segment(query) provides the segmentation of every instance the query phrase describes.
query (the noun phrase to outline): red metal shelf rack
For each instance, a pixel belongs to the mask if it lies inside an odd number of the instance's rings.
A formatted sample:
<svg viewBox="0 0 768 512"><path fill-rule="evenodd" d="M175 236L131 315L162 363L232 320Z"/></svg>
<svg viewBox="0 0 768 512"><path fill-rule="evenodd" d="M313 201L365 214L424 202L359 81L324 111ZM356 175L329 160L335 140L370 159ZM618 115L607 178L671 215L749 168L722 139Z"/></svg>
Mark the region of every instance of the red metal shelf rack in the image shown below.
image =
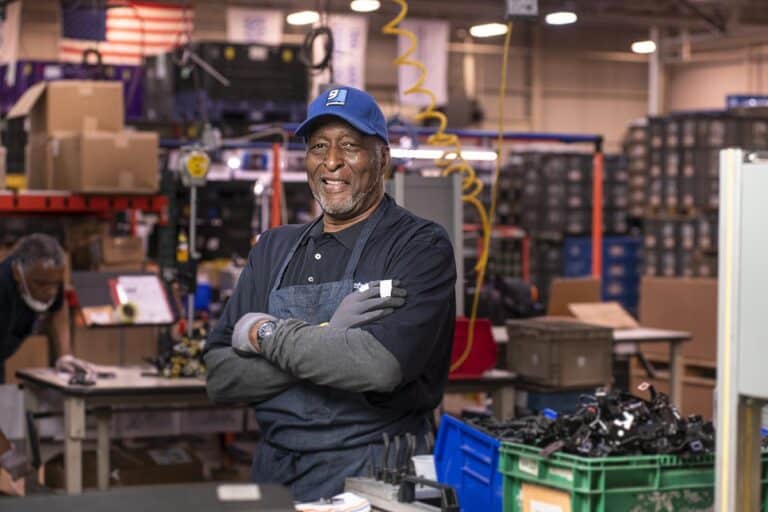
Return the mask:
<svg viewBox="0 0 768 512"><path fill-rule="evenodd" d="M18 193L10 192L0 192L0 213L30 214L106 214L129 210L140 210L146 212L159 214L163 222L167 216L168 197L160 195L144 195L110 194L84 195L46 191L27 191Z"/></svg>

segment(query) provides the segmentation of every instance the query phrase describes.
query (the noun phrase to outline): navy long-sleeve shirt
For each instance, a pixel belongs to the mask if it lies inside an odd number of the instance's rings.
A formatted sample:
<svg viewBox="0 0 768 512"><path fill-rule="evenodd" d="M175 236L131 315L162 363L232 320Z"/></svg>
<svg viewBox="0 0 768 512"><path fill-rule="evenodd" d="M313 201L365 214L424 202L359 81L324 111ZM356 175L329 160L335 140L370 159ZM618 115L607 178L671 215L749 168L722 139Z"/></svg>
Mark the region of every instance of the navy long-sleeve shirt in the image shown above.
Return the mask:
<svg viewBox="0 0 768 512"><path fill-rule="evenodd" d="M10 256L0 263L0 384L5 382L5 360L16 352L26 337L33 333L36 325L43 317L51 312L58 311L63 304L63 288L60 288L54 303L48 312L41 314L37 313L27 306L22 297L17 283L12 274L12 264L13 258Z"/></svg>
<svg viewBox="0 0 768 512"><path fill-rule="evenodd" d="M419 411L434 408L441 400L448 374L455 318L455 265L452 246L444 229L432 222L421 219L399 207L388 196L383 200L389 209L372 234L362 254L354 279L361 283L384 279L397 279L408 292L407 303L390 315L360 328L378 341L396 360L400 368L401 382L390 392L366 392L366 398L374 405L406 411ZM264 233L253 249L233 296L208 339L206 350L210 352L231 347L232 327L243 315L250 312L268 312L268 297L281 264L306 226L285 226ZM319 223L296 251L288 266L281 287L335 281L341 279L346 265L363 224L359 223L337 233L324 233ZM264 373L265 385L278 372L265 361L253 362ZM258 375L243 376L253 385L259 385Z"/></svg>

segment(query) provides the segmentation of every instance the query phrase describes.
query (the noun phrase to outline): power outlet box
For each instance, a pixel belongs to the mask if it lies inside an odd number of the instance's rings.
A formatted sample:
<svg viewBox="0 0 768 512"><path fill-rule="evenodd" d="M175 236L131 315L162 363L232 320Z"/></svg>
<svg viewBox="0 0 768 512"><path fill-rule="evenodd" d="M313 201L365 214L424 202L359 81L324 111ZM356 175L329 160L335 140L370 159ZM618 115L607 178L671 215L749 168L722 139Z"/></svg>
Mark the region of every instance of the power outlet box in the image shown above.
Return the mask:
<svg viewBox="0 0 768 512"><path fill-rule="evenodd" d="M521 18L532 18L538 16L538 0L506 0L506 19Z"/></svg>

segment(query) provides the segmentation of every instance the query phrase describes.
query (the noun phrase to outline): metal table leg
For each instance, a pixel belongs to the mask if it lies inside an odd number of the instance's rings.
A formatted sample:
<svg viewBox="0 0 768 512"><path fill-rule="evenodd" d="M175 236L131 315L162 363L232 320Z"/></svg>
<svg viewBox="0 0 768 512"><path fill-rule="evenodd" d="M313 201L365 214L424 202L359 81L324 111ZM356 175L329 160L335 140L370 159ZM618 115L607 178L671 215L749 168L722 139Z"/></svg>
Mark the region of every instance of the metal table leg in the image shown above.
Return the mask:
<svg viewBox="0 0 768 512"><path fill-rule="evenodd" d="M670 394L672 402L679 408L683 408L683 393L684 371L684 366L682 354L682 341L670 341Z"/></svg>
<svg viewBox="0 0 768 512"><path fill-rule="evenodd" d="M109 487L110 461L110 425L112 413L110 408L100 408L95 411L95 415L97 423L97 481L99 490L107 490Z"/></svg>
<svg viewBox="0 0 768 512"><path fill-rule="evenodd" d="M37 393L37 389L26 383L23 388L24 398L24 405L25 411L33 414L39 412L39 402ZM25 422L26 440L25 444L27 458L28 462L33 460L33 450L30 433Z"/></svg>
<svg viewBox="0 0 768 512"><path fill-rule="evenodd" d="M85 437L85 401L81 398L69 396L65 396L64 401L65 436L65 489L68 494L78 494L82 492L82 442Z"/></svg>

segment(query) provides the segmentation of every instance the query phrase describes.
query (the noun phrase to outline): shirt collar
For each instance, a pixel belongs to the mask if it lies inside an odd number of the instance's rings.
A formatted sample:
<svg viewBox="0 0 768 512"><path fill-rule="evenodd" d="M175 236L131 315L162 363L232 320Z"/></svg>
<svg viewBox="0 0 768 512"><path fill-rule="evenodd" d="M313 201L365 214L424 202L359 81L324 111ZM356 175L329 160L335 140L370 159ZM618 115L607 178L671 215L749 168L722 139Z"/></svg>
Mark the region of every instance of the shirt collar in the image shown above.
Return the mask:
<svg viewBox="0 0 768 512"><path fill-rule="evenodd" d="M333 237L348 249L350 250L354 248L356 242L363 228L367 221L366 219L338 232L328 233L327 234ZM325 234L322 219L310 230L308 237L318 241Z"/></svg>
<svg viewBox="0 0 768 512"><path fill-rule="evenodd" d="M348 249L353 249L358 238L361 233L364 226L366 225L370 218L370 217L349 227L343 230L329 234L335 238ZM323 223L320 219L310 231L303 243L306 243L309 238L319 240L325 234L323 230ZM390 208L394 201L389 195L385 193L384 197L378 208Z"/></svg>

